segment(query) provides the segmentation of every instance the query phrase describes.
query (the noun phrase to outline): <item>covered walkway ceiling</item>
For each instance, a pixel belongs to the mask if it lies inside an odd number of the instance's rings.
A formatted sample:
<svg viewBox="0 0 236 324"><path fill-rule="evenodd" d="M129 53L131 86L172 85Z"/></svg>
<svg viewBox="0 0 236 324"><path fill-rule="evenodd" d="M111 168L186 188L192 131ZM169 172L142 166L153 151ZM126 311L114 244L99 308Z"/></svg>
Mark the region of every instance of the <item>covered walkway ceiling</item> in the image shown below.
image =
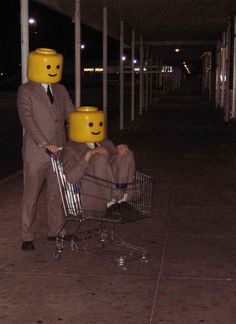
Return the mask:
<svg viewBox="0 0 236 324"><path fill-rule="evenodd" d="M102 31L102 25L103 7L106 6L108 11L108 32L111 37L119 38L120 20L124 20L125 41L128 45L131 40L131 31L134 27L137 41L143 35L144 44L149 44L153 54L164 57L167 63L175 64L183 60L191 62L198 60L204 52L211 49L216 44L216 40L221 36L221 32L226 29L227 22L232 16L236 14L236 0L119 0L81 0L81 17L82 23L101 31ZM74 12L74 0L33 0L35 1L56 10L73 18ZM173 52L175 47L181 48L181 52L177 53Z"/></svg>

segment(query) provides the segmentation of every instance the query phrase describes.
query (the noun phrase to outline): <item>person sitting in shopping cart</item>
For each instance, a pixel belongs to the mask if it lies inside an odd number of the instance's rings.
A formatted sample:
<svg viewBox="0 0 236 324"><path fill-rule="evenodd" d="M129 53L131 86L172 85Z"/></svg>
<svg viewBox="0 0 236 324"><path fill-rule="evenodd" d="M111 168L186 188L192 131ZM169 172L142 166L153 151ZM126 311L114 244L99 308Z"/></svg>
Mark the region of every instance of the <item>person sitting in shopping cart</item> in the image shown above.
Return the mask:
<svg viewBox="0 0 236 324"><path fill-rule="evenodd" d="M104 212L107 207L126 202L131 200L133 195L132 184L134 178L135 168L135 161L133 153L126 144L120 144L115 146L112 141L106 138L106 120L104 112L100 111L94 107L80 107L69 115L69 140L63 149L62 160L64 173L67 180L73 184L77 184L85 174L93 178L87 178L84 184L82 201L84 209L99 213Z"/></svg>

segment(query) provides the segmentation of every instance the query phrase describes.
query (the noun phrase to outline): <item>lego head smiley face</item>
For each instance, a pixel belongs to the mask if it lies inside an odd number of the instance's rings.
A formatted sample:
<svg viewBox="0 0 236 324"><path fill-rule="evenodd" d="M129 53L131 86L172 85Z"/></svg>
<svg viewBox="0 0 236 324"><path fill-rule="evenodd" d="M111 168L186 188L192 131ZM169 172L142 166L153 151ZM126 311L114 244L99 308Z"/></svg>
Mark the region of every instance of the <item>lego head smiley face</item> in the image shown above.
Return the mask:
<svg viewBox="0 0 236 324"><path fill-rule="evenodd" d="M27 73L29 80L36 82L43 83L58 83L61 79L62 75L63 61L63 56L52 49L43 48L39 48L34 51L29 53L28 58L28 64Z"/></svg>
<svg viewBox="0 0 236 324"><path fill-rule="evenodd" d="M103 111L99 111L96 107L88 107L84 106L76 109L78 110L71 113L69 119L69 137L71 141L82 143L91 142L99 142L105 139L105 114Z"/></svg>

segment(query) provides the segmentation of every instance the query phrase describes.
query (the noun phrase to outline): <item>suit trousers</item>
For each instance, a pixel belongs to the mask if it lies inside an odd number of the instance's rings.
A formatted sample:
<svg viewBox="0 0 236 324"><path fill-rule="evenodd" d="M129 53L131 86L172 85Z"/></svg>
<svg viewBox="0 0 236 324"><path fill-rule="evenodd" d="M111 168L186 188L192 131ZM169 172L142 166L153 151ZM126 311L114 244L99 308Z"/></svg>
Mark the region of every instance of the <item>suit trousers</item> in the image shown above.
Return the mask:
<svg viewBox="0 0 236 324"><path fill-rule="evenodd" d="M89 182L85 182L82 186L82 203L83 207L87 212L91 211L93 213L104 214L106 210L107 203L113 199L118 200L122 198L125 192L117 190L115 185L118 183L129 183L133 182L134 173L135 169L135 163L133 153L130 149L126 156L112 155L97 154L91 158L89 165L89 169L85 172L92 176L108 181L108 183L104 185L104 182L101 184L97 178L96 181ZM127 189L128 196L128 200L131 200L133 196L133 191L129 185Z"/></svg>
<svg viewBox="0 0 236 324"><path fill-rule="evenodd" d="M56 235L60 229L63 223L64 219L61 200L60 193L57 181L56 174L53 172L50 160L44 161L32 161L24 161L24 186L22 206L22 222L21 235L23 241L29 241L34 240L35 232L35 220L37 209L37 204L39 195L42 188L45 180L46 180L47 184L47 190L46 194L47 198L47 217L48 221L49 231L48 235Z"/></svg>

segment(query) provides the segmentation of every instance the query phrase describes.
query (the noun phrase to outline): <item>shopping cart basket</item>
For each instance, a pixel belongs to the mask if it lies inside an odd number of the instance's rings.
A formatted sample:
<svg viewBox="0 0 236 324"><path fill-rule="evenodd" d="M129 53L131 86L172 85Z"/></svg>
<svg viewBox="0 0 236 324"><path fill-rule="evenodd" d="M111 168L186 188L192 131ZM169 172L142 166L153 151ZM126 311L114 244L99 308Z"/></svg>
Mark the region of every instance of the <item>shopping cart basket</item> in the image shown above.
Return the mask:
<svg viewBox="0 0 236 324"><path fill-rule="evenodd" d="M115 225L135 221L152 216L152 202L153 186L155 182L154 178L136 171L133 183L123 184L117 184L85 174L77 185L68 182L63 172L63 166L58 157L51 155L51 160L53 169L56 174L61 196L62 203L64 211L65 221L58 234L56 240L56 249L54 255L54 259L59 259L66 245L69 241L72 251L76 248L89 254L104 258L110 258L117 262L123 269L127 269L127 263L134 260L140 259L147 262L147 250L143 248L124 241L119 235L115 233ZM107 188L118 192L120 197L124 193L130 192L133 198L129 201L118 203L113 201L113 205L102 197L95 196L87 189L92 183L102 188ZM83 231L80 229L82 224L91 220L100 223L96 228ZM66 241L63 235L71 223L75 223L75 228L70 236L70 239ZM98 211L92 207L95 200L105 206L104 210ZM86 201L91 203L84 204Z"/></svg>

